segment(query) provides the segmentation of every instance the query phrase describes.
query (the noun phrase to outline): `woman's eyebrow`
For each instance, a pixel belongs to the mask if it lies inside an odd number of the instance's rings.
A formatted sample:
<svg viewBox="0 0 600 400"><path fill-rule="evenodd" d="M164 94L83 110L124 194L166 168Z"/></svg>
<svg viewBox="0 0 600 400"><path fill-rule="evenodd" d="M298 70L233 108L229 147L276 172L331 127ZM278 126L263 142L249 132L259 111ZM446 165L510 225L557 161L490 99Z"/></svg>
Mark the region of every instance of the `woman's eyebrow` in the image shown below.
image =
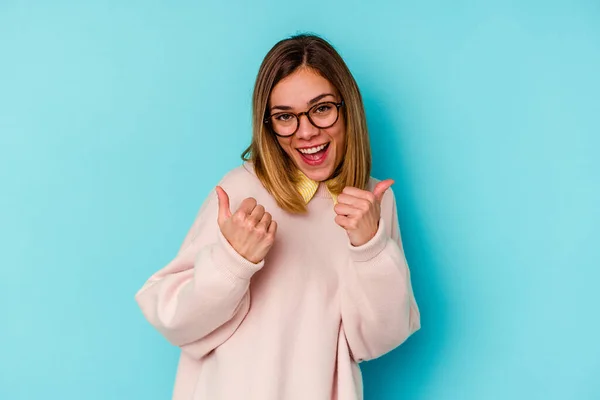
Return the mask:
<svg viewBox="0 0 600 400"><path fill-rule="evenodd" d="M319 95L307 102L307 105L311 105L328 96L336 97L331 93L324 93ZM272 111L276 109L285 110L292 110L292 107L284 105L277 105L270 108L271 112Z"/></svg>
<svg viewBox="0 0 600 400"><path fill-rule="evenodd" d="M310 100L307 104L308 105L309 105L313 104L317 102L325 97L329 96L336 97L331 93L324 93Z"/></svg>

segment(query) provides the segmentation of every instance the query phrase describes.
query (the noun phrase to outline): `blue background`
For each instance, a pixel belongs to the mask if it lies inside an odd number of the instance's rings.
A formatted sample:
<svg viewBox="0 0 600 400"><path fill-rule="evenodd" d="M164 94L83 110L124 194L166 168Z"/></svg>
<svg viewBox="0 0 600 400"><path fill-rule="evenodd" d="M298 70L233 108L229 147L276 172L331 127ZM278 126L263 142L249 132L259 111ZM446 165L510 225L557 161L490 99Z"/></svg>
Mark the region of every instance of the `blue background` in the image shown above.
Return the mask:
<svg viewBox="0 0 600 400"><path fill-rule="evenodd" d="M146 279L174 256L202 201L226 171L240 164L239 155L249 142L251 89L262 57L277 40L300 31L314 31L331 40L348 63L363 92L372 137L375 177L394 178L405 249L422 315L422 330L391 354L363 365L366 399L600 399L600 295L597 288L600 277L600 3L596 1L370 1L305 1L191 2L141 1L49 2L4 1L0 2L0 399L169 399L178 354L143 318L132 297Z"/></svg>

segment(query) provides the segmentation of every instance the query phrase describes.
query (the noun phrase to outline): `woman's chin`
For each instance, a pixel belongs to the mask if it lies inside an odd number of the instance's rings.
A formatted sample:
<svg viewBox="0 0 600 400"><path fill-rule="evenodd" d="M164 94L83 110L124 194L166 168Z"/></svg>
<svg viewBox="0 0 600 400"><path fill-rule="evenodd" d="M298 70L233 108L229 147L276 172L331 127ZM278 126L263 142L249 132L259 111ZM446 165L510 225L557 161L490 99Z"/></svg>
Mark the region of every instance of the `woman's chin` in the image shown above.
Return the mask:
<svg viewBox="0 0 600 400"><path fill-rule="evenodd" d="M304 160L302 156L295 157L295 164L306 176L312 180L319 182L329 179L334 169L332 165L331 161L333 154L327 154L327 157L321 165L312 165Z"/></svg>
<svg viewBox="0 0 600 400"><path fill-rule="evenodd" d="M323 166L325 167L318 168L318 169L302 167L300 169L306 176L312 180L319 182L327 180L331 176L332 172L332 168Z"/></svg>

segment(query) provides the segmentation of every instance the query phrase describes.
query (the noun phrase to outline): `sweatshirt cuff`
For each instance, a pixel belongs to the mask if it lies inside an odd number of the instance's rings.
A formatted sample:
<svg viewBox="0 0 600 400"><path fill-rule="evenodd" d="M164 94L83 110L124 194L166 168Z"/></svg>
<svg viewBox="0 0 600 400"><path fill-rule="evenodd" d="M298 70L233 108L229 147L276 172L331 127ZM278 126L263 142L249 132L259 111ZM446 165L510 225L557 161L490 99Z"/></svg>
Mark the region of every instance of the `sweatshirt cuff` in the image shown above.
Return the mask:
<svg viewBox="0 0 600 400"><path fill-rule="evenodd" d="M219 268L224 270L235 277L241 279L249 280L253 275L255 273L262 268L264 264L264 259L257 263L253 263L246 259L237 252L223 235L219 228L218 231L218 240L213 249L212 256L216 266Z"/></svg>
<svg viewBox="0 0 600 400"><path fill-rule="evenodd" d="M354 246L349 242L350 255L351 259L356 262L365 262L374 258L383 251L387 244L387 238L385 234L386 230L383 218L380 217L378 229L374 237L364 244L359 246Z"/></svg>

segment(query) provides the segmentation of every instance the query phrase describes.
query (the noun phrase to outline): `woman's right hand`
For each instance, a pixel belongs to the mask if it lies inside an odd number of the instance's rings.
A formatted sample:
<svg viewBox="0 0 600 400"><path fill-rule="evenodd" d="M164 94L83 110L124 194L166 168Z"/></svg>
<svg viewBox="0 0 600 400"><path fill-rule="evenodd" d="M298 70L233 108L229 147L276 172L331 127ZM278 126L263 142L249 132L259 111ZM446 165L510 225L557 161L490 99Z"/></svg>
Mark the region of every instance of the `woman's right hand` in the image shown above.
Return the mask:
<svg viewBox="0 0 600 400"><path fill-rule="evenodd" d="M243 257L249 261L255 264L263 260L273 245L275 236L277 229L277 223L273 221L270 213L266 212L263 206L259 205L255 199L250 197L243 200L236 212L232 214L230 208L229 197L222 187L217 186L216 189L219 205L218 220L218 224L223 235L234 249Z"/></svg>

